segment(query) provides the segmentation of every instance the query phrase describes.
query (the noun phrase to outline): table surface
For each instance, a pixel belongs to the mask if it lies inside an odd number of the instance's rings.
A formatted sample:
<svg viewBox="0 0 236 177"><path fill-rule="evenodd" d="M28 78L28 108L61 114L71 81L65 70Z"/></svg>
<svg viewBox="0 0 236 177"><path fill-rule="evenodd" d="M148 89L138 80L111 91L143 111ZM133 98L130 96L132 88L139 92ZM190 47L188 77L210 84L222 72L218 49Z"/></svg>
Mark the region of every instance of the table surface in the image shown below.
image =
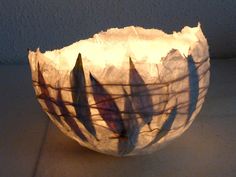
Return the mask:
<svg viewBox="0 0 236 177"><path fill-rule="evenodd" d="M35 97L31 82L29 67L24 65L20 66L0 66L0 91L1 95L0 104L0 177L109 177L124 177L128 176L137 177L155 177L159 176L166 177L233 177L236 173L236 96L236 59L229 59L225 60L211 60L211 83L207 97L202 110L190 128L180 137L164 148L150 155L146 155L120 158L105 155L94 152L82 147L74 141L65 136L49 121L47 117L42 111Z"/></svg>

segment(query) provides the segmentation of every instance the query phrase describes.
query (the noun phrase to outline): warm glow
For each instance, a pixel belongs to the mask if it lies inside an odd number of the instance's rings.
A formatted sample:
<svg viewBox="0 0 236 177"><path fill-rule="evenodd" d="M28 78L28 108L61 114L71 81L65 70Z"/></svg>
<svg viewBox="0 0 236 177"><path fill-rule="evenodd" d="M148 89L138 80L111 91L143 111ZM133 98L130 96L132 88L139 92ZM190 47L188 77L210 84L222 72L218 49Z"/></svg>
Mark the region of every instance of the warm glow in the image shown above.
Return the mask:
<svg viewBox="0 0 236 177"><path fill-rule="evenodd" d="M35 52L29 51L29 60L31 68L33 84L38 101L53 123L65 134L80 143L81 145L102 153L121 156L152 152L179 136L189 127L202 107L209 84L209 70L210 66L207 41L203 34L199 24L196 28L185 27L179 32L168 34L156 29L147 29L131 26L120 29L116 28L109 29L105 32L101 32L88 39L79 41L62 49L41 53L39 49Z"/></svg>
<svg viewBox="0 0 236 177"><path fill-rule="evenodd" d="M83 56L84 62L88 61L94 65L102 67L113 65L116 67L121 67L124 62L127 62L130 56L135 62L141 62L152 63L154 64L159 63L161 58L166 56L171 49L175 49L179 50L181 54L187 56L189 51L189 48L203 36L201 29L199 24L198 26L193 28L189 27L184 27L181 32L175 32L172 34L167 34L160 30L154 29L145 29L141 27L137 27L131 26L123 28L114 28L110 29L105 32L101 32L95 35L91 38L85 40L81 40L69 46L63 48L59 50L48 51L44 53L45 56L58 66L59 63L61 69L67 70L71 70L74 66L78 53L81 53ZM202 35L201 37L199 33Z"/></svg>

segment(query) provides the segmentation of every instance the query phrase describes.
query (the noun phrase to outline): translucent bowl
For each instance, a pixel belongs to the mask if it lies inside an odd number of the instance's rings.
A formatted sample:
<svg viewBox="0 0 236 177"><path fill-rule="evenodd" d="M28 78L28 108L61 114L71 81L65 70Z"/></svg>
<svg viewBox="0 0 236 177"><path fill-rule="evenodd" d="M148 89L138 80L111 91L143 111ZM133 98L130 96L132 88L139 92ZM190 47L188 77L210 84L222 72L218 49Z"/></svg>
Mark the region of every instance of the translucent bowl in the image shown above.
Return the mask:
<svg viewBox="0 0 236 177"><path fill-rule="evenodd" d="M149 65L146 63L135 62L132 58L127 59L126 65L122 68L118 69L111 66L103 69L103 72L98 74L95 70L91 70L90 65L84 65L83 54L79 54L74 67L71 71L65 71L55 67L38 49L36 52L29 51L29 60L31 68L33 84L37 98L43 109L51 120L64 134L77 141L81 145L93 150L103 153L118 156L134 155L139 154L150 153L158 149L173 139L181 135L191 124L201 109L209 84L210 66L208 52L208 46L204 37L199 37L199 41L190 48L188 56L183 56L178 50L173 49L154 66L157 74L151 77L146 71ZM126 78L126 82L122 81L122 78Z"/></svg>

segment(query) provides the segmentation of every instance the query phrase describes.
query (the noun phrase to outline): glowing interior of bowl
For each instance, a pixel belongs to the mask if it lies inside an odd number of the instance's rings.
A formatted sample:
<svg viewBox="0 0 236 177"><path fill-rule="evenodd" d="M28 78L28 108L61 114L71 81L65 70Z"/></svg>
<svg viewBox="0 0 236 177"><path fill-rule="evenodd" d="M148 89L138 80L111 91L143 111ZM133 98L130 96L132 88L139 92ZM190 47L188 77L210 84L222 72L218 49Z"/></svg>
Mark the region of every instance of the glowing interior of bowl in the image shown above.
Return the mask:
<svg viewBox="0 0 236 177"><path fill-rule="evenodd" d="M113 65L116 67L121 67L123 62L128 60L129 57L133 58L134 62L158 63L160 62L161 58L166 56L168 52L172 49L177 49L182 55L187 56L189 51L189 48L203 36L199 23L198 26L193 28L189 27L184 27L181 32L173 32L173 34L167 34L160 30L154 29L145 29L141 27L137 27L131 26L123 28L111 28L105 32L101 32L95 35L91 38L85 40L81 40L69 46L63 48L59 50L48 51L44 53L44 56L51 60L55 65L60 66L60 69L71 70L74 66L74 65L79 52L83 55L83 59L90 61L94 65L102 67Z"/></svg>

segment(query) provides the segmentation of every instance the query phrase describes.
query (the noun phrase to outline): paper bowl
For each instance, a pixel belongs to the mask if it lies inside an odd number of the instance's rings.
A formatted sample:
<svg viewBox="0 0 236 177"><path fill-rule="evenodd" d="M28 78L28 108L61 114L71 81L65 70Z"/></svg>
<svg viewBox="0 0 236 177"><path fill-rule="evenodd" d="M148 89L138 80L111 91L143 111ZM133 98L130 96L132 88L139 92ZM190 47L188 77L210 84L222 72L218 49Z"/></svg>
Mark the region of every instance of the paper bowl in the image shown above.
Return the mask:
<svg viewBox="0 0 236 177"><path fill-rule="evenodd" d="M51 120L64 134L78 142L81 145L93 150L103 153L117 156L121 156L151 153L182 134L191 124L202 107L209 83L209 69L210 67L207 42L199 26L196 35L198 40L190 45L186 57L180 50L173 48L163 57L157 63L153 63L137 60L133 57L127 57L118 68L116 65L110 65L95 67L93 63L87 59L85 54L78 52L76 57L73 58L74 62L73 68L67 70L63 68L63 64L56 63L44 53L40 53L39 49L35 52L29 51L29 61L31 69L33 84L37 98L42 108Z"/></svg>

